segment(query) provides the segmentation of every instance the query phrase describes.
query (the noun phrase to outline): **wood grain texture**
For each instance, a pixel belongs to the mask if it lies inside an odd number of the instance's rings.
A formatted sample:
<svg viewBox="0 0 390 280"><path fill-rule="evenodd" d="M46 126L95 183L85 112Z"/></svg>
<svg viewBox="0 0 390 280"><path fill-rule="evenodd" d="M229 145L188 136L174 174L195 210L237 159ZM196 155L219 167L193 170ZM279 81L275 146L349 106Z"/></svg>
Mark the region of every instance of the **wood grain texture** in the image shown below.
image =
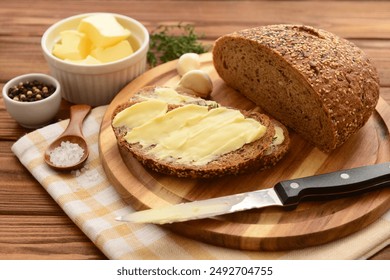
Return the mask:
<svg viewBox="0 0 390 280"><path fill-rule="evenodd" d="M169 0L157 1L99 0L68 0L59 2L48 0L19 0L17 1L1 1L0 10L0 88L10 79L17 75L32 72L48 73L48 67L43 57L40 46L40 37L50 25L63 18L80 13L95 11L106 11L124 14L138 19L151 31L163 24L191 23L195 25L197 33L205 35L203 41L210 44L218 37L226 33L245 28L264 24L287 23L303 23L326 29L353 41L369 55L379 71L381 82L381 97L390 103L390 2L384 1L208 1L173 1ZM83 234L20 163L10 150L11 145L19 138L30 131L19 126L6 112L2 98L0 96L0 259L104 259L104 255ZM55 239L65 233L77 237L66 250L61 238ZM69 103L64 100L57 119L69 118ZM373 259L390 259L390 245L371 258ZM35 220L34 235L28 233L31 229L29 221ZM57 224L54 228L47 221L47 217ZM4 234L3 228L7 228L7 235ZM45 238L51 241L45 244Z"/></svg>
<svg viewBox="0 0 390 280"><path fill-rule="evenodd" d="M99 140L100 156L107 175L124 199L138 209L156 208L181 202L205 199L271 187L281 180L295 178L377 163L390 161L390 108L386 102L381 99L374 114L366 125L344 145L330 154L326 154L311 146L291 131L291 150L274 168L260 172L255 172L239 176L228 176L223 178L208 180L181 179L155 173L143 167L129 155L119 150L111 126L112 113L117 106L125 102L140 89L146 86L157 85L175 86L179 79L176 69L176 62L171 62L152 69L132 82L117 95L109 106L103 119ZM382 189L365 195L338 199L331 201L304 202L291 212L276 207L242 212L223 216L217 219L208 219L168 225L170 229L186 236L216 245L247 250L291 250L326 243L358 231L374 221L390 208L390 189ZM202 62L201 68L209 74L215 85L211 98L221 104L247 110L260 110L254 104L225 84L215 72L210 53L201 56Z"/></svg>

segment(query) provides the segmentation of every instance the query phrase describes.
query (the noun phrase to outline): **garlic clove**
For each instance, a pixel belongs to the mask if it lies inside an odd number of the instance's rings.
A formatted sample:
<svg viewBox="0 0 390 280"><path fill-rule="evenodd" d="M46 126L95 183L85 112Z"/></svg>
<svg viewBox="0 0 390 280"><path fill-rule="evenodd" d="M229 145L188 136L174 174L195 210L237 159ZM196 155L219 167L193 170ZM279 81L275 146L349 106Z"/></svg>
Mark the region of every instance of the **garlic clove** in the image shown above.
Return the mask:
<svg viewBox="0 0 390 280"><path fill-rule="evenodd" d="M194 53L184 53L179 59L176 66L178 74L181 76L182 76L189 71L197 69L200 69L200 58L198 54Z"/></svg>
<svg viewBox="0 0 390 280"><path fill-rule="evenodd" d="M212 81L209 76L205 71L201 70L190 70L184 74L178 84L177 88L179 88L183 90L188 91L192 94L196 95L202 98L209 98L211 93L213 89L213 85Z"/></svg>

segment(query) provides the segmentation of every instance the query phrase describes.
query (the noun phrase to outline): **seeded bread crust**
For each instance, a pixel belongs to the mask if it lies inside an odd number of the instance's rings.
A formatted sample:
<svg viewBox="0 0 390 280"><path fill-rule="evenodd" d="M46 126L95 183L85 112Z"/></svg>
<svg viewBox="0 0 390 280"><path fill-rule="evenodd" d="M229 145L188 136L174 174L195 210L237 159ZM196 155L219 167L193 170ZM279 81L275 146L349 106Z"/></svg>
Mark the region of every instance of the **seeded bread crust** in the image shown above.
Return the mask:
<svg viewBox="0 0 390 280"><path fill-rule="evenodd" d="M342 145L351 135L355 133L365 124L375 108L379 97L379 78L376 70L364 53L352 43L326 31L307 26L289 25L273 25L248 29L223 36L216 41L213 50L213 60L215 68L222 79L230 86L236 89L260 106L269 114L297 132L307 140L322 150L328 152Z"/></svg>
<svg viewBox="0 0 390 280"><path fill-rule="evenodd" d="M281 153L275 151L272 155L267 155L268 159L264 161L263 157L267 149L271 146L275 131L273 123L269 117L258 112L240 111L247 117L254 118L262 124L267 127L267 131L263 137L251 143L244 145L242 148L221 156L217 159L205 165L201 166L179 164L174 161L168 161L159 159L151 155L146 155L146 149L138 144L129 144L124 138L129 129L124 126L120 127L113 127L114 132L118 142L118 145L123 154L133 155L141 164L157 172L165 174L172 175L179 177L196 178L210 178L219 177L227 175L235 175L257 170L261 170L273 166L280 157ZM125 103L118 106L113 113L112 119L121 111L130 106L141 101L137 93L132 99ZM148 93L153 96L154 87L149 87L142 90L142 96ZM168 105L168 111L176 108L181 105ZM288 143L288 133L286 130L286 143ZM285 148L284 154L288 149L288 144ZM276 156L274 160L271 160L273 154ZM269 167L264 165L269 163Z"/></svg>

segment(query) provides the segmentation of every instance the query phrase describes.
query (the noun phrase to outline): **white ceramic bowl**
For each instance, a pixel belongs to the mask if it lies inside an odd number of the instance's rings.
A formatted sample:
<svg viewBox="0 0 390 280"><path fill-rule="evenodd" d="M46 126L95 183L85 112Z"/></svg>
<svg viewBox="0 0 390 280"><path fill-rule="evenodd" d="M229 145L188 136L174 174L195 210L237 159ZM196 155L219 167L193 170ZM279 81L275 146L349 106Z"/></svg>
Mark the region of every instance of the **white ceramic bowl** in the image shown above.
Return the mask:
<svg viewBox="0 0 390 280"><path fill-rule="evenodd" d="M146 28L139 22L129 17L117 14L112 14L122 26L130 30L132 34L131 40L135 40L135 44L139 47L131 55L117 61L96 65L80 65L62 60L52 54L52 50L55 43L59 40L61 31L72 29L76 29L81 19L97 13L87 13L73 16L62 20L49 27L42 37L41 44L44 56L49 66L52 75L58 79L62 87L62 95L64 99L76 104L87 104L94 106L109 104L116 94L127 84L146 70L146 65L147 53L149 45L149 34Z"/></svg>
<svg viewBox="0 0 390 280"><path fill-rule="evenodd" d="M49 75L37 73L32 73L15 77L5 84L2 90L2 94L6 109L11 116L22 126L28 128L37 128L49 124L55 117L59 110L62 98L61 93L61 87L58 81ZM34 79L45 84L50 84L56 87L56 89L54 93L48 97L38 101L27 102L15 101L8 96L8 90L12 87L19 84L20 82L33 81Z"/></svg>

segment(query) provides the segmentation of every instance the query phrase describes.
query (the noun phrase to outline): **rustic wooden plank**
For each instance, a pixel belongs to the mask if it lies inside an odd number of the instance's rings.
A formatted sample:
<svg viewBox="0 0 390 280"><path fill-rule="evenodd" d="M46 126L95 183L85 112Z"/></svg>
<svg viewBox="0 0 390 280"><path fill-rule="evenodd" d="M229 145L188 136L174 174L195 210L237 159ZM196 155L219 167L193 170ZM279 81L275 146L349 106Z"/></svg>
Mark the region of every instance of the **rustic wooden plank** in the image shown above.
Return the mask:
<svg viewBox="0 0 390 280"><path fill-rule="evenodd" d="M241 27L245 28L261 24L269 24L277 22L290 23L301 23L315 25L326 28L332 31L348 37L359 37L364 36L368 38L379 37L390 38L390 27L387 25L390 11L388 3L384 1L376 2L374 6L371 1L295 1L287 7L285 2L281 1L222 1L202 1L201 5L196 1L159 1L157 6L154 1L110 1L110 11L127 14L145 22L148 27L175 22L190 22L209 30L209 34L217 32L231 32ZM44 30L43 26L70 15L90 11L91 1L65 1L66 8L51 1L34 1L34 9L25 9L31 2L24 0L11 2L4 5L0 13L3 23L10 25L12 29L20 34L37 35ZM107 11L107 5L105 1L95 1L93 5L95 11ZM18 17L9 18L9 14L18 13ZM50 10L50 14L41 12ZM218 25L218 29L214 29L214 24ZM28 24L29 28L25 28Z"/></svg>
<svg viewBox="0 0 390 280"><path fill-rule="evenodd" d="M2 215L0 217L0 244L1 250L0 259L95 259L104 259L106 258L90 241L79 229L75 227L72 221L67 216L47 216L25 215Z"/></svg>
<svg viewBox="0 0 390 280"><path fill-rule="evenodd" d="M221 35L241 29L265 24L284 23L303 23L326 29L348 39L355 41L365 38L364 44L356 43L369 52L372 44L376 54L382 58L389 57L389 42L382 39L390 39L390 3L378 2L374 5L369 1L361 1L357 3L353 3L346 1L337 2L331 1L313 2L309 1L297 1L286 10L284 2L264 1L233 1L225 2L221 8L221 1L204 1L200 7L194 12L190 8L194 6L194 1L179 1L175 10L171 9L172 1L164 1L157 6L152 5L153 1L131 1L125 5L122 1L109 1L114 12L124 13L141 21L151 31L161 24L175 24L179 22L195 24L198 34L204 34L207 42L211 43ZM0 30L0 44L3 52L8 55L0 55L0 66L4 65L4 75L0 75L0 82L4 82L19 74L36 71L46 73L48 69L40 49L40 38L44 31L53 23L65 17L75 14L89 11L90 5L89 1L71 1L67 2L69 9L64 9L59 5L55 5L50 1L37 1L35 9L22 9L28 5L29 1L19 1L8 5L0 10L0 24L9 28ZM94 7L97 11L104 10L107 5L99 0ZM52 13L42 15L41 11L50 8ZM382 74L382 79L388 79L388 69ZM9 57L13 57L12 65L7 64ZM11 17L7 15L17 13L18 17ZM240 16L236 16L236 10L241 10ZM380 43L380 53L376 52ZM221 12L216 15L217 10ZM368 8L371 12L367 13ZM386 85L390 84L387 80Z"/></svg>

